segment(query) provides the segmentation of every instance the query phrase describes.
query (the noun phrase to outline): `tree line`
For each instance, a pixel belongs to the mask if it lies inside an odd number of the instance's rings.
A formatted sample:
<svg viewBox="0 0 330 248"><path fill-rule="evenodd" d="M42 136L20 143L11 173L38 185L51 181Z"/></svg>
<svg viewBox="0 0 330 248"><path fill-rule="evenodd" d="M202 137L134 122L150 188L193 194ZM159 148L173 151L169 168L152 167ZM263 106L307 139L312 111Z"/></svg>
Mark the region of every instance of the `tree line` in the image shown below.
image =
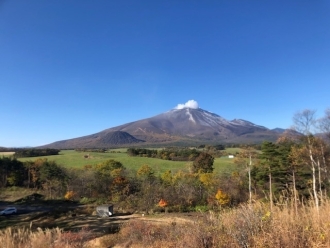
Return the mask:
<svg viewBox="0 0 330 248"><path fill-rule="evenodd" d="M192 149L188 148L172 147L168 147L170 148L166 148L158 150L149 149L141 148L128 148L126 153L130 156L149 157L153 158L157 158L166 160L185 161L194 161L198 156L201 152L194 148Z"/></svg>
<svg viewBox="0 0 330 248"><path fill-rule="evenodd" d="M198 149L194 148L171 147L168 147L163 149L159 149L133 148L128 148L126 153L130 156L135 156L144 157L157 158L166 160L181 161L194 161L203 151L208 153L215 157L219 157L225 154L221 151L225 150L225 145L220 144L211 146L209 145L202 145L198 146Z"/></svg>
<svg viewBox="0 0 330 248"><path fill-rule="evenodd" d="M59 149L50 149L52 148L38 149L33 148L29 149L13 149L14 153L15 152L14 156L17 158L28 157L34 157L45 156L54 155L58 155L60 151Z"/></svg>

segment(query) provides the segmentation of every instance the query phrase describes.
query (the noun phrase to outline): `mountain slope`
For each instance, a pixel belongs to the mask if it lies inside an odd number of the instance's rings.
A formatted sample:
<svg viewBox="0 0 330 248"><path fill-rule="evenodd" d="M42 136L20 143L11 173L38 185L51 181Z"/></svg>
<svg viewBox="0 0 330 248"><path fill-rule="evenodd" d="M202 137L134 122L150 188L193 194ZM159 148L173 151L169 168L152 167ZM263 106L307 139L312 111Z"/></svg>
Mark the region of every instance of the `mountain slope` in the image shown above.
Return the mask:
<svg viewBox="0 0 330 248"><path fill-rule="evenodd" d="M128 123L115 127L107 129L98 133L87 136L74 139L56 142L43 147L62 148L101 147L105 147L129 145L140 143L144 141L148 144L152 145L159 144L172 144L176 143L192 144L196 144L200 142L221 143L227 143L231 142L236 143L257 143L266 140L274 140L278 137L279 133L262 126L240 119L236 119L229 121L218 115L199 108L184 108L180 109L174 109L150 118L140 120Z"/></svg>
<svg viewBox="0 0 330 248"><path fill-rule="evenodd" d="M149 141L154 141L175 140L178 136L181 137L191 138L201 140L229 140L246 134L259 133L268 133L272 135L275 134L265 127L253 124L253 123L243 120L237 119L230 121L227 120L218 115L199 108L197 109L185 108L183 109L174 109L156 116L105 130L105 131L124 131L129 133L137 138Z"/></svg>
<svg viewBox="0 0 330 248"><path fill-rule="evenodd" d="M98 133L90 135L72 139L60 141L49 144L41 147L61 149L65 149L86 148L105 148L113 146L117 146L126 145L144 142L145 141L137 139L128 133L120 131L113 131L104 133Z"/></svg>

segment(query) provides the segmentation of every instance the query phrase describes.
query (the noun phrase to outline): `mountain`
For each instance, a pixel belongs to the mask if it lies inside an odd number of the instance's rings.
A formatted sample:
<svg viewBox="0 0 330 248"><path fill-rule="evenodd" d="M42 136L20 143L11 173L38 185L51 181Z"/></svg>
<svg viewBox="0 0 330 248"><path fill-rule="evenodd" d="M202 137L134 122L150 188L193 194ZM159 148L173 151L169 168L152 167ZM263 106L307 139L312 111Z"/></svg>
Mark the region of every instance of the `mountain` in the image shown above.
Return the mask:
<svg viewBox="0 0 330 248"><path fill-rule="evenodd" d="M216 114L207 111L200 108L184 108L180 109L173 109L167 112L157 115L153 117L132 122L104 130L98 133L78 138L56 142L42 147L57 148L61 149L66 148L103 148L117 146L126 146L144 143L146 145L192 145L200 143L258 143L267 140L274 141L279 135L279 131L273 131L267 128L242 119L236 119L229 121Z"/></svg>
<svg viewBox="0 0 330 248"><path fill-rule="evenodd" d="M284 133L286 130L287 129L279 128L275 128L271 130L280 134Z"/></svg>
<svg viewBox="0 0 330 248"><path fill-rule="evenodd" d="M128 133L120 131L110 131L105 133L102 132L90 135L77 138L59 141L52 143L48 145L41 146L41 148L69 149L82 148L105 148L118 146L134 144L143 142L145 141L137 139Z"/></svg>

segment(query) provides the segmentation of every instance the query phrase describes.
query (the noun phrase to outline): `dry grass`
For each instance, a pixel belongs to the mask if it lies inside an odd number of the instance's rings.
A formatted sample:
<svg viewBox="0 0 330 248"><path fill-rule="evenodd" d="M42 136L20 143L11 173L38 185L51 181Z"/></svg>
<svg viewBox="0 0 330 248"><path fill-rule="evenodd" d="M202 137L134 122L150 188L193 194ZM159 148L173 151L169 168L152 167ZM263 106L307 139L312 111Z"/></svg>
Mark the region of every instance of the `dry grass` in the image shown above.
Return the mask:
<svg viewBox="0 0 330 248"><path fill-rule="evenodd" d="M293 208L287 206L283 207L276 207L271 215L263 216L263 222L266 223L258 234L253 238L252 243L256 247L330 247L330 202L326 200L321 207L318 214L316 210L312 205L300 207L297 214L295 212Z"/></svg>
<svg viewBox="0 0 330 248"><path fill-rule="evenodd" d="M5 156L10 156L14 154L16 152L0 152L0 157Z"/></svg>
<svg viewBox="0 0 330 248"><path fill-rule="evenodd" d="M203 247L207 248L214 247L301 247L330 247L330 202L327 201L321 206L319 216L313 206L301 206L297 214L291 206L275 206L271 214L268 205L259 203L251 205L243 205L237 208L225 210L217 214L210 212L194 222L164 224L164 225L155 224L140 220L134 220L123 225L119 233L112 241L110 237L107 239L109 243L105 243L104 247L111 244L117 243L117 247Z"/></svg>
<svg viewBox="0 0 330 248"><path fill-rule="evenodd" d="M53 248L63 248L84 247L87 240L90 236L90 234L87 230L82 230L76 233L70 232L65 232L58 228L45 230L39 229L33 233L30 229L25 229L23 228L15 230L11 228L8 228L0 232L0 243L2 248L42 248L46 247Z"/></svg>
<svg viewBox="0 0 330 248"><path fill-rule="evenodd" d="M18 187L12 186L13 187L0 188L0 200L3 201L10 202L14 202L27 196L31 195L35 193L42 193L42 192L31 189Z"/></svg>
<svg viewBox="0 0 330 248"><path fill-rule="evenodd" d="M59 229L47 230L43 231L40 229L35 232L25 229L13 230L9 228L0 232L0 243L4 248L21 247L99 247L177 247L188 248L201 247L208 248L237 247L291 247L295 248L306 247L330 247L330 201L324 201L318 214L312 205L304 205L300 207L297 214L291 205L275 206L270 213L268 204L257 203L250 205L246 204L233 209L225 209L218 213L211 212L192 217L192 219L185 221L181 219L166 221L155 218L135 218L123 224L118 233L105 236L93 241L87 242L88 233L85 229L75 233L66 233Z"/></svg>

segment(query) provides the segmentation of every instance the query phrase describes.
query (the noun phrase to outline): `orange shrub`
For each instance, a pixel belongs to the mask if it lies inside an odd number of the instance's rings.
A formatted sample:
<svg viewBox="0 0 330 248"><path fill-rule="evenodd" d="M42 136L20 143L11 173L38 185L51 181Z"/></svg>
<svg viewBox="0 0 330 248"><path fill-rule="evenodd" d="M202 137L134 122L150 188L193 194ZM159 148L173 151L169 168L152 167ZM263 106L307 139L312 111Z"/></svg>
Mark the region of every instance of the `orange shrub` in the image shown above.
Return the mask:
<svg viewBox="0 0 330 248"><path fill-rule="evenodd" d="M161 199L158 204L160 207L165 207L169 204L163 199Z"/></svg>

